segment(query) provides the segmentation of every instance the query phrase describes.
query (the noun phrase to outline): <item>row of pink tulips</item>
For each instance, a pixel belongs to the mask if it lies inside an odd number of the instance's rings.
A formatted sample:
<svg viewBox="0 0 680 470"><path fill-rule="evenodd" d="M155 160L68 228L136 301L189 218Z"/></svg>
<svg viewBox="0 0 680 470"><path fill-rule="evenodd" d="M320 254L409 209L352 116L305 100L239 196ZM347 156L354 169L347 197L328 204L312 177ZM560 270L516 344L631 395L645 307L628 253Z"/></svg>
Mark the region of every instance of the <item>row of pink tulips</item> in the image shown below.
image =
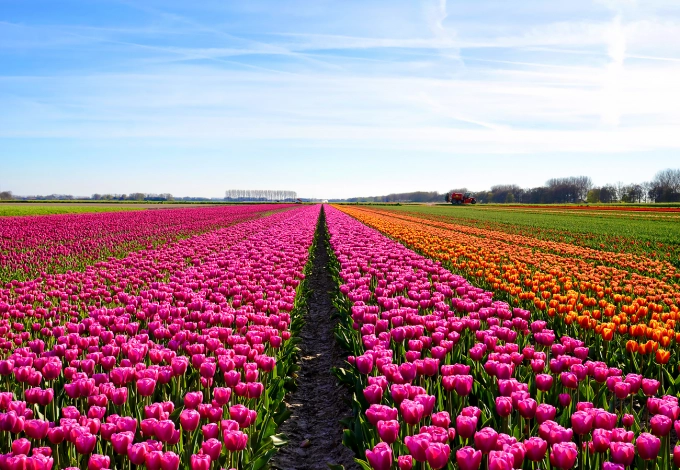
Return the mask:
<svg viewBox="0 0 680 470"><path fill-rule="evenodd" d="M268 212L292 206L263 204L261 205L164 209L141 211L13 217L0 217L0 281L31 279L49 273L71 270L81 270L96 261L105 260L111 256L122 257L132 251L161 245L187 237L211 231L261 216Z"/></svg>
<svg viewBox="0 0 680 470"><path fill-rule="evenodd" d="M283 402L294 366L297 351L292 337L300 326L300 308L304 302L304 275L319 213L319 207L300 207L179 241L96 264L81 272L46 275L31 281L9 283L0 293L0 332L2 352L0 372L0 469L101 468L129 468L133 465L155 470L239 468L243 469L265 468L279 445L285 442L275 431L288 414Z"/></svg>
<svg viewBox="0 0 680 470"><path fill-rule="evenodd" d="M676 396L658 396L660 381L635 374L622 375L621 370L591 359L592 352L584 342L567 336L558 339L547 320L532 318L532 313L492 299L491 293L475 287L435 262L419 255L331 207L326 209L331 251L335 259L332 268L340 289L335 303L344 315L337 336L351 352L349 369L337 371L340 378L355 388L355 418L345 435L346 443L357 453L359 465L376 470L421 468L500 469L525 468L641 468L654 465L666 469L680 463L680 448L669 448L673 427L680 433L680 409Z"/></svg>

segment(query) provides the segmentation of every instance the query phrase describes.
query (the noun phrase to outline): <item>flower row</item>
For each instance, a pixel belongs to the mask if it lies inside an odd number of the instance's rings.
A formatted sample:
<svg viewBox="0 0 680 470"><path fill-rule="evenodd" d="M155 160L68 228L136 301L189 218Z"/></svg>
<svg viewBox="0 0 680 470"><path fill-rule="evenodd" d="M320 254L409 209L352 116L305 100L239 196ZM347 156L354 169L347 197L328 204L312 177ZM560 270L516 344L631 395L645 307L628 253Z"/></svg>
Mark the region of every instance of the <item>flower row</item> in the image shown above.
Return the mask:
<svg viewBox="0 0 680 470"><path fill-rule="evenodd" d="M588 342L554 332L552 320L533 320L530 312L493 299L492 293L472 286L464 279L333 208L326 209L334 274L340 287L336 303L343 316L337 336L351 352L349 369L338 371L338 377L355 389L356 418L346 433L346 443L358 454L360 466L377 470L395 468L410 469L418 462L425 468L476 469L483 465L494 469L531 468L549 464L556 468L639 468L650 460L667 469L671 466L670 434L674 426L680 430L678 398L661 395L661 382L655 378L624 372L597 359L597 351ZM680 447L673 453L680 459Z"/></svg>
<svg viewBox="0 0 680 470"><path fill-rule="evenodd" d="M132 251L160 245L183 238L211 231L260 216L271 211L291 206L263 204L261 205L166 209L139 211L91 213L40 216L0 217L0 280L31 279L48 273L82 269L93 262L107 259L112 256L121 257Z"/></svg>
<svg viewBox="0 0 680 470"><path fill-rule="evenodd" d="M305 300L304 280L320 208L311 206L273 214L156 248L133 253L125 258L98 263L82 272L48 275L32 281L16 282L0 293L2 352L0 369L0 468L124 468L134 465L155 469L263 468L284 441L275 431L288 414L283 400L290 383L297 350L291 338L300 327L300 309Z"/></svg>

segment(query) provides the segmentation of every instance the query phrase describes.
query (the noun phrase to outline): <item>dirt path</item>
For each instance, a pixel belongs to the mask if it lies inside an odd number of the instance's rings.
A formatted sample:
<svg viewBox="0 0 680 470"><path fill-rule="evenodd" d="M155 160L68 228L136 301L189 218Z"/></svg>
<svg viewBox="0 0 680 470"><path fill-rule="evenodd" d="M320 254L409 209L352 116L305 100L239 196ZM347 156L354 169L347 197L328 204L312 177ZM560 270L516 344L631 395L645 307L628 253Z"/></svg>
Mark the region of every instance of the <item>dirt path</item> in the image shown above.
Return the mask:
<svg viewBox="0 0 680 470"><path fill-rule="evenodd" d="M359 469L353 460L352 452L342 444L343 427L338 421L352 413L346 401L347 395L345 388L338 384L330 371L332 367L342 366L345 358L341 349L335 341L331 316L334 310L329 293L333 288L332 280L327 270L328 260L325 238L320 237L317 244L312 273L309 279L309 284L313 292L309 301L309 308L301 334L300 371L298 381L299 388L294 392L287 403L293 415L281 426L281 431L289 437L289 443L280 450L273 462L274 468L286 470L328 469L328 463L345 465L345 469Z"/></svg>

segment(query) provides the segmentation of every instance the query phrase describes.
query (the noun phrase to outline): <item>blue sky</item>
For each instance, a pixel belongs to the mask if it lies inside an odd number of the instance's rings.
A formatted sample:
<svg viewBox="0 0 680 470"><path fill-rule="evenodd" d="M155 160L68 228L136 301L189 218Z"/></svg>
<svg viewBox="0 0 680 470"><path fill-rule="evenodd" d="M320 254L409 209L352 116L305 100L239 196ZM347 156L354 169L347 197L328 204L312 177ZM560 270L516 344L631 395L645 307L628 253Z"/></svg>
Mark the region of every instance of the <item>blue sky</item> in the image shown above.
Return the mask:
<svg viewBox="0 0 680 470"><path fill-rule="evenodd" d="M118 192L170 192L176 195L221 196L227 188L268 188L296 190L302 196L332 198L417 190L443 190L461 186L482 190L500 182L536 186L551 177L587 174L598 184L650 180L658 169L680 166L680 4L670 0L547 1L543 0L380 1L370 0L214 1L0 0L0 188L23 194Z"/></svg>

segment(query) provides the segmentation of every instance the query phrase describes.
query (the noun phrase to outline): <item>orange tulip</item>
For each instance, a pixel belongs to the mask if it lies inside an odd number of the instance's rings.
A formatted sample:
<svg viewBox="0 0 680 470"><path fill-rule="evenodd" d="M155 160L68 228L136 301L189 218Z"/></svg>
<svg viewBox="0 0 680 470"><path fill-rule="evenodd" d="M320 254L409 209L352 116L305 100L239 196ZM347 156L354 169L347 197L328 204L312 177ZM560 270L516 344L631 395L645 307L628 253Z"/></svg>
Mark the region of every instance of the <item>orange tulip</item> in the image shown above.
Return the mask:
<svg viewBox="0 0 680 470"><path fill-rule="evenodd" d="M655 357L655 362L661 365L667 364L670 358L670 352L666 350L662 349L658 349L656 352Z"/></svg>
<svg viewBox="0 0 680 470"><path fill-rule="evenodd" d="M638 353L642 355L646 355L649 351L648 344L646 343L639 343L638 348Z"/></svg>
<svg viewBox="0 0 680 470"><path fill-rule="evenodd" d="M639 348L639 344L635 341L634 340L630 340L626 342L626 350L631 353L635 353L638 352Z"/></svg>

